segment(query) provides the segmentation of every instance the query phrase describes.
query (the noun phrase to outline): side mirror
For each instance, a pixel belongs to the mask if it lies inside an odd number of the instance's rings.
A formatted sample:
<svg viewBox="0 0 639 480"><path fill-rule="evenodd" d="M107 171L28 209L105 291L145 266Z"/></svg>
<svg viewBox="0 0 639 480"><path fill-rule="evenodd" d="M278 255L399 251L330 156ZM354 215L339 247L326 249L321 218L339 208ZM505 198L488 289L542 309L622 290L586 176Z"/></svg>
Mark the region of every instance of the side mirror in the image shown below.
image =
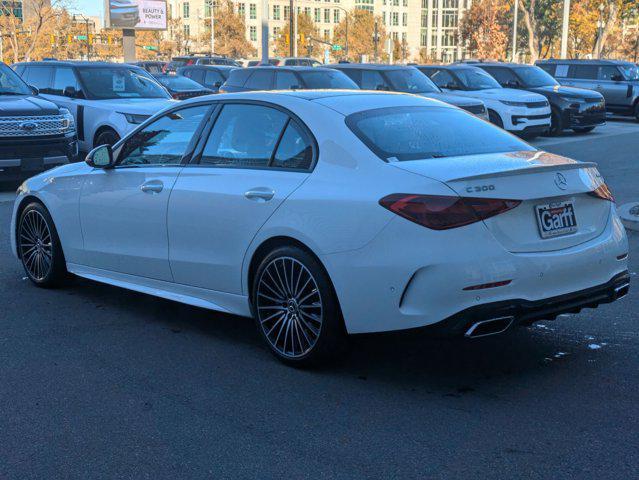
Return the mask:
<svg viewBox="0 0 639 480"><path fill-rule="evenodd" d="M77 94L77 90L72 86L68 86L64 88L63 92L63 96L73 98L75 98Z"/></svg>
<svg viewBox="0 0 639 480"><path fill-rule="evenodd" d="M40 93L38 88L32 85L29 85L29 87L33 93L35 95L39 95L39 93Z"/></svg>
<svg viewBox="0 0 639 480"><path fill-rule="evenodd" d="M114 166L112 146L108 145L102 145L97 147L90 151L86 158L85 162L90 166L96 168L108 169Z"/></svg>
<svg viewBox="0 0 639 480"><path fill-rule="evenodd" d="M213 84L214 89L215 88L219 88L218 89L222 86L222 82L218 81Z"/></svg>
<svg viewBox="0 0 639 480"><path fill-rule="evenodd" d="M457 89L457 85L456 84L451 82L444 85L443 88L451 90L455 90Z"/></svg>
<svg viewBox="0 0 639 480"><path fill-rule="evenodd" d="M617 82L623 81L624 79L624 77L620 74L615 74L611 76L611 80Z"/></svg>
<svg viewBox="0 0 639 480"><path fill-rule="evenodd" d="M506 87L509 88L519 88L520 86L519 82L516 80L510 80L506 82Z"/></svg>

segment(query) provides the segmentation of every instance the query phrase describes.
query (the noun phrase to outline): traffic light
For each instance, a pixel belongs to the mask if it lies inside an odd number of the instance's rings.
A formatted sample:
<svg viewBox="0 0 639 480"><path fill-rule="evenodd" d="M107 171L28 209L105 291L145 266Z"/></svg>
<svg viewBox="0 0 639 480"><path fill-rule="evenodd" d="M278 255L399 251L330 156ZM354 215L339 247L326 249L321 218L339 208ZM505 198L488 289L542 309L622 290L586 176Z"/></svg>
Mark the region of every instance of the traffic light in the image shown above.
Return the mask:
<svg viewBox="0 0 639 480"><path fill-rule="evenodd" d="M71 44L73 39L73 35L69 34L67 36L67 43L70 44Z"/></svg>
<svg viewBox="0 0 639 480"><path fill-rule="evenodd" d="M290 36L289 34L285 34L285 41L286 45L290 45Z"/></svg>
<svg viewBox="0 0 639 480"><path fill-rule="evenodd" d="M91 44L93 43L93 39L94 35L93 34L89 34L88 37L88 43Z"/></svg>
<svg viewBox="0 0 639 480"><path fill-rule="evenodd" d="M302 33L300 33L299 36L299 40L302 45L306 44L305 43L305 35Z"/></svg>
<svg viewBox="0 0 639 480"><path fill-rule="evenodd" d="M50 43L52 46L55 45L55 37L52 33L50 36Z"/></svg>

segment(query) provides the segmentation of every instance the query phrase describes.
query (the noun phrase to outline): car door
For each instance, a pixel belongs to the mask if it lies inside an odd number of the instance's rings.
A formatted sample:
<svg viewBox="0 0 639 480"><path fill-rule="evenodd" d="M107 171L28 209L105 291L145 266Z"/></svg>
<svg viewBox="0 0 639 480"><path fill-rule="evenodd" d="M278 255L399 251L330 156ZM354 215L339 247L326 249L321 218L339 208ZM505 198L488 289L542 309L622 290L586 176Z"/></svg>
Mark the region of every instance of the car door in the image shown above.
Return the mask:
<svg viewBox="0 0 639 480"><path fill-rule="evenodd" d="M629 94L628 83L623 80L623 75L617 66L611 65L603 65L599 67L596 89L605 97L607 107L614 109L622 109L632 107L631 98Z"/></svg>
<svg viewBox="0 0 639 480"><path fill-rule="evenodd" d="M176 283L234 294L242 294L241 270L244 256L252 240L263 225L281 204L309 175L316 153L315 143L307 129L287 112L270 105L238 102L227 102L221 106L215 124L201 146L201 152L194 157L195 163L185 167L175 184L169 204L168 225L171 269Z"/></svg>
<svg viewBox="0 0 639 480"><path fill-rule="evenodd" d="M166 217L169 195L185 159L192 150L200 129L208 115L211 105L197 105L169 112L151 122L121 142L115 150L116 166L110 169L95 169L87 175L80 195L80 219L84 241L83 265L109 271L168 281L172 280L168 259L168 246Z"/></svg>

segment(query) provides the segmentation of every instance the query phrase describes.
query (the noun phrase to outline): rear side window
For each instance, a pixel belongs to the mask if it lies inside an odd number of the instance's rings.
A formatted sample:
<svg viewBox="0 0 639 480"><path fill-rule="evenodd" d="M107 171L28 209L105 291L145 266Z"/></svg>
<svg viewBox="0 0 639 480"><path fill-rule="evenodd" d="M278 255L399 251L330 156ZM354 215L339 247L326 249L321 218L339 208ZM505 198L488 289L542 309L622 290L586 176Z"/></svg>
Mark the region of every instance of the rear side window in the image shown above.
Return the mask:
<svg viewBox="0 0 639 480"><path fill-rule="evenodd" d="M569 77L577 79L597 79L598 71L598 66L594 65L571 65L569 71Z"/></svg>
<svg viewBox="0 0 639 480"><path fill-rule="evenodd" d="M51 93L51 90L50 90L53 72L53 67L47 66L26 66L24 74L24 79L27 84L37 87L41 93Z"/></svg>
<svg viewBox="0 0 639 480"><path fill-rule="evenodd" d="M490 124L456 109L443 107L424 107L417 106L411 107L374 109L350 115L346 120L348 127L377 155L385 161L402 161L504 152L530 151L535 149L512 135Z"/></svg>
<svg viewBox="0 0 639 480"><path fill-rule="evenodd" d="M271 164L272 167L292 169L309 169L311 165L313 152L310 140L306 134L295 121L290 120L279 143L275 155Z"/></svg>
<svg viewBox="0 0 639 480"><path fill-rule="evenodd" d="M206 165L211 165L235 167L266 167L270 162L283 130L289 119L288 115L276 109L259 105L241 104L226 104L223 108L217 119L204 149L200 163Z"/></svg>
<svg viewBox="0 0 639 480"><path fill-rule="evenodd" d="M204 79L204 84L207 86L215 86L216 83L220 85L226 80L223 77L218 71L214 70L207 70Z"/></svg>
<svg viewBox="0 0 639 480"><path fill-rule="evenodd" d="M299 74L303 81L306 88L313 89L359 89L358 85L347 76L339 71L329 71L322 69L321 70L307 71L300 72Z"/></svg>
<svg viewBox="0 0 639 480"><path fill-rule="evenodd" d="M274 71L270 69L263 70L255 70L244 86L247 88L257 90L266 90L271 89L273 80Z"/></svg>

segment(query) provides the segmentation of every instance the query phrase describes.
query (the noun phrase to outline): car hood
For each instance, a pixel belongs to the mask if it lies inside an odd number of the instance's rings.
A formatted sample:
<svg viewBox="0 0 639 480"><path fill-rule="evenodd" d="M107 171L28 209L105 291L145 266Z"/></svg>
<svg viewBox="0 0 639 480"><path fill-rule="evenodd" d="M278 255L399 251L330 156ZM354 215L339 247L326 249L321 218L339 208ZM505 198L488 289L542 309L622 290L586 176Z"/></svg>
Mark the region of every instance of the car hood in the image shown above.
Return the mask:
<svg viewBox="0 0 639 480"><path fill-rule="evenodd" d="M26 95L13 96L11 95L2 95L0 98L0 117L7 116L25 116L48 115L54 115L59 113L59 109L54 103L42 98Z"/></svg>
<svg viewBox="0 0 639 480"><path fill-rule="evenodd" d="M603 99L602 95L596 91L559 85L555 85L553 86L546 86L531 88L527 89L530 91L546 95L547 94L557 94L567 98L579 98L596 100Z"/></svg>
<svg viewBox="0 0 639 480"><path fill-rule="evenodd" d="M545 100L545 97L536 93L507 88L493 88L491 89L463 91L465 96L470 96L475 98L488 100L528 102L537 102Z"/></svg>
<svg viewBox="0 0 639 480"><path fill-rule="evenodd" d="M439 100L452 105L460 107L465 107L478 106L484 104L479 100L474 100L467 97L463 97L458 95L439 92L434 92L430 93L419 94L424 97Z"/></svg>
<svg viewBox="0 0 639 480"><path fill-rule="evenodd" d="M95 105L105 109L112 110L121 113L126 113L148 115L154 114L168 107L175 105L176 101L171 99L156 99L133 98L129 99L118 99L100 100L95 102Z"/></svg>

